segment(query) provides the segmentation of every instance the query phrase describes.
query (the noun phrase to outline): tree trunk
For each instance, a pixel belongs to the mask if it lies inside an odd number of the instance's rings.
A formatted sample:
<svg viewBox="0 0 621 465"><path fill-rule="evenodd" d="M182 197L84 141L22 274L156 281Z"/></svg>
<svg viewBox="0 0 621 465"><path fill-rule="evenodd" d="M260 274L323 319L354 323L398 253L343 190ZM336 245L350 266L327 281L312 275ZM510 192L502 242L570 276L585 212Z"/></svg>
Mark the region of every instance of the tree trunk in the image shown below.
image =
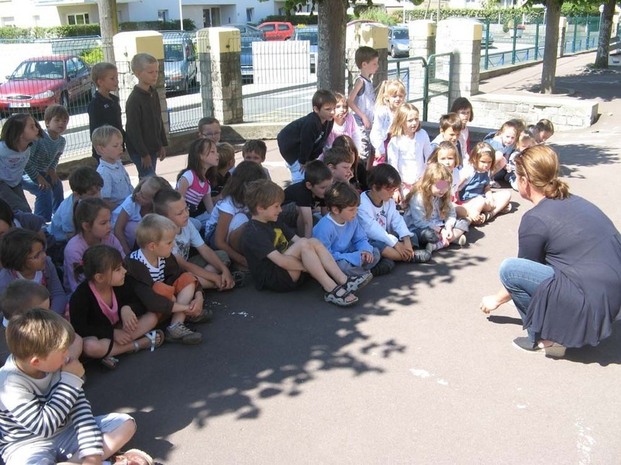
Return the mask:
<svg viewBox="0 0 621 465"><path fill-rule="evenodd" d="M598 46L594 66L597 68L607 68L608 65L610 42L616 0L608 0L604 2L599 34L598 41Z"/></svg>
<svg viewBox="0 0 621 465"><path fill-rule="evenodd" d="M559 34L559 25L561 1L557 0L546 0L546 34L544 48L544 52L543 67L541 79L541 93L549 94L553 93L555 85L555 79Z"/></svg>
<svg viewBox="0 0 621 465"><path fill-rule="evenodd" d="M328 89L336 92L345 93L345 43L347 16L346 14L347 0L323 0L318 3L318 43L317 84L319 89Z"/></svg>
<svg viewBox="0 0 621 465"><path fill-rule="evenodd" d="M115 60L113 44L113 37L118 31L117 9L116 0L97 0L102 42L102 48L104 59L104 61L115 64Z"/></svg>

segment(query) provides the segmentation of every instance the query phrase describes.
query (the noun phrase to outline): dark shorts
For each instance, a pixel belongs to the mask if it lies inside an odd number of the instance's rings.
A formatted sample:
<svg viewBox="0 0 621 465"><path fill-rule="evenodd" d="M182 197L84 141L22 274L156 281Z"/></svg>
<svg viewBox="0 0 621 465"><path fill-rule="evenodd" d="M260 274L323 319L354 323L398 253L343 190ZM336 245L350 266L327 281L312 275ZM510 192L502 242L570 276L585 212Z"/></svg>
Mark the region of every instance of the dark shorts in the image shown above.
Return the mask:
<svg viewBox="0 0 621 465"><path fill-rule="evenodd" d="M257 290L265 289L277 292L289 292L295 290L303 284L307 275L306 273L301 273L300 278L296 281L294 281L288 271L279 267L274 267L273 271L263 277L262 282L259 282L255 279L257 283Z"/></svg>

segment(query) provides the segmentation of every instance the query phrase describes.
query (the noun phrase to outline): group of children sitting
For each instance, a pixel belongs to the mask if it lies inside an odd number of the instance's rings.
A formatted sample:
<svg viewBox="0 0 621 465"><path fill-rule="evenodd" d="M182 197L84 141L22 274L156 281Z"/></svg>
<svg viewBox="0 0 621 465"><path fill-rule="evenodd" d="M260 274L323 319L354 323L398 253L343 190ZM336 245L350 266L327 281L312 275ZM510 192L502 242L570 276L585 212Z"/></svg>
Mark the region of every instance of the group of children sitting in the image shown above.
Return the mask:
<svg viewBox="0 0 621 465"><path fill-rule="evenodd" d="M3 127L0 157L0 227L0 301L11 356L0 372L4 388L0 390L0 447L6 463L25 463L22 442L47 428L59 428L50 416L40 420L40 429L26 431L29 418L40 414L48 403L24 411L21 384L29 382L31 398L50 393L68 406L54 417L63 419L84 407L80 356L98 360L106 367L115 368L121 354L158 348L164 341L198 344L203 336L193 326L210 320L212 313L202 293L205 289L228 290L243 283L249 272L257 288L281 292L297 289L309 275L321 285L325 301L345 308L358 302L356 292L377 276L389 273L397 262L417 263L430 261L432 252L456 242L463 247L470 224L482 224L500 213L510 211L510 190L491 190L493 181L514 184L513 158L530 144L543 142L554 132L550 122L542 121L529 130L513 119L470 150L467 123L473 119L472 105L463 97L455 102L451 112L440 119L440 134L433 142L420 126L418 110L404 101L406 91L400 81L388 80L381 85L377 106L373 106L375 91L367 82L377 63L377 57L363 47L355 56L362 73L349 98L322 89L313 96L313 112L283 128L277 139L294 181L285 190L272 181L265 166L266 146L261 140L248 141L242 149L243 161L235 167L235 149L220 141L221 127L213 117L199 121L198 137L189 147L187 165L179 174L175 188L153 172L166 138L130 151L128 134L112 123L90 128L98 169L80 166L68 177L72 194L65 199L58 195L56 169L69 114L60 106L49 107L45 114L46 132L28 115L13 115ZM84 424L72 423L78 434L72 453L108 457L130 439L135 427L127 415L102 423L84 410ZM137 100L145 107L153 95L149 60L135 66ZM119 105L113 94L115 70L106 65L96 81L100 99L109 99L109 106ZM142 174L135 188L121 161L126 144ZM25 200L20 181L27 176L34 183L35 215ZM45 163L29 145L44 140ZM99 431L99 435L88 442L79 435L90 428ZM149 456L134 449L131 453L148 463ZM115 450L110 450L106 435L114 435ZM143 122L144 130L156 122ZM99 101L100 111L109 109Z"/></svg>

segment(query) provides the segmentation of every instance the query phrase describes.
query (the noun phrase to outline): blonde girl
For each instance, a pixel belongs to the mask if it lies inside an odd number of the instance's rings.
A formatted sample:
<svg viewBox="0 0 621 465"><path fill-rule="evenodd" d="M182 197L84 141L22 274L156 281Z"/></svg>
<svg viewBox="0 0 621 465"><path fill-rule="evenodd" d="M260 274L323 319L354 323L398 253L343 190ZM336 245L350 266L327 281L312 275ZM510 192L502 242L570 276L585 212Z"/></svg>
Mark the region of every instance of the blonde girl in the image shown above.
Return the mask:
<svg viewBox="0 0 621 465"><path fill-rule="evenodd" d="M400 199L404 198L424 172L426 159L431 155L432 150L430 140L426 131L420 127L419 112L415 106L409 103L405 103L397 109L394 119L390 127L391 138L387 148L387 162L397 169L402 180L400 192Z"/></svg>
<svg viewBox="0 0 621 465"><path fill-rule="evenodd" d="M406 92L405 86L400 80L394 79L384 80L377 93L376 106L372 128L370 134L370 140L375 150L375 156L367 159L367 170L378 164L385 163L386 157L386 149L390 136L389 130L396 110L405 102Z"/></svg>
<svg viewBox="0 0 621 465"><path fill-rule="evenodd" d="M188 155L187 165L186 169L181 171L178 177L176 188L184 198L188 207L190 215L197 230L201 231L213 208L211 193L210 179L214 179L219 159L216 143L210 139L202 138L194 141L189 148Z"/></svg>
<svg viewBox="0 0 621 465"><path fill-rule="evenodd" d="M64 274L64 288L70 295L85 278L74 270L82 263L85 251L91 246L104 244L113 247L125 256L122 245L112 233L111 218L111 212L108 203L99 198L87 198L82 200L76 205L74 213L74 225L76 233L68 242L64 250L64 260L63 264Z"/></svg>
<svg viewBox="0 0 621 465"><path fill-rule="evenodd" d="M473 108L471 103L466 97L458 97L453 103L449 112L458 114L462 124L462 129L458 139L461 150L460 156L463 163L467 163L470 149L470 145L469 130L467 126L473 120L474 116ZM456 166L461 167L461 163Z"/></svg>
<svg viewBox="0 0 621 465"><path fill-rule="evenodd" d="M494 150L487 142L479 142L471 151L468 165L463 168L460 174L462 179L459 188L459 200L468 213L468 219L474 224L483 224L500 213L507 213L511 211L511 192L506 190L492 192L490 185L490 171L494 163Z"/></svg>
<svg viewBox="0 0 621 465"><path fill-rule="evenodd" d="M336 101L335 112L333 120L334 124L330 134L329 134L324 147L324 152L332 146L336 138L342 135L349 136L353 141L358 152L361 150L362 144L362 133L355 121L354 116L349 110L346 97L339 93L335 93Z"/></svg>
<svg viewBox="0 0 621 465"><path fill-rule="evenodd" d="M455 210L450 198L452 175L450 170L445 166L439 163L430 163L426 168L420 180L415 184L413 189L406 198L406 209L404 213L404 219L410 231L417 236L420 246L425 247L430 252L446 247L457 240L460 245L465 245L466 239L464 235L468 228L468 222L463 219L457 219Z"/></svg>
<svg viewBox="0 0 621 465"><path fill-rule="evenodd" d="M505 168L508 162L510 155L515 151L516 143L520 135L520 129L523 125L522 121L510 120L505 122L492 138L486 138L484 141L488 143L495 151L493 166L490 171L494 181L491 187L500 187L495 182L503 180L507 173Z"/></svg>
<svg viewBox="0 0 621 465"><path fill-rule="evenodd" d="M117 355L149 348L152 351L164 342L164 333L160 330L152 330L158 322L157 314L150 312L139 314L130 306L130 298L122 290L126 272L121 254L115 248L105 245L97 245L88 249L84 254L84 262L81 268L86 280L77 287L70 300L69 306L72 326L83 339L83 353L88 357L100 360L105 367L112 369L118 365Z"/></svg>
<svg viewBox="0 0 621 465"><path fill-rule="evenodd" d="M112 222L114 230L114 234L121 244L126 255L134 248L137 226L143 216L153 211L153 196L160 190L164 188L171 188L170 183L164 178L157 176L148 176L140 179L131 196L128 196L119 207L114 210L112 216Z"/></svg>

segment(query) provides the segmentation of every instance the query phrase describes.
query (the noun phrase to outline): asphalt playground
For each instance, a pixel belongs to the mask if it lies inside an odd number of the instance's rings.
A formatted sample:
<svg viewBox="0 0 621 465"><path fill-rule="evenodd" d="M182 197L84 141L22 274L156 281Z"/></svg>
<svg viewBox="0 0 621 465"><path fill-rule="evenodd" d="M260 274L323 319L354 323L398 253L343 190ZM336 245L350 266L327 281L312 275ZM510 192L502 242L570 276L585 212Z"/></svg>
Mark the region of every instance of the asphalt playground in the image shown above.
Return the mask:
<svg viewBox="0 0 621 465"><path fill-rule="evenodd" d="M88 367L85 389L96 414L120 410L134 415L139 429L130 445L147 451L165 465L210 464L605 464L619 463L621 452L620 432L621 325L617 324L614 335L597 346L567 351L565 359L553 360L538 354L526 354L512 347L511 339L524 334L516 309L508 303L488 317L479 311L480 298L498 288L497 269L504 258L516 255L518 222L530 205L513 192L514 211L468 233L468 246L440 250L428 265L399 265L391 275L376 278L359 294L359 304L346 310L323 302L320 286L310 281L298 293L282 294L256 291L252 285L224 293L207 294L216 314L212 323L198 327L205 339L198 347L165 344L157 350L123 356L115 371L106 371L95 364ZM556 85L569 90L570 98L599 100L601 116L591 128L557 133L550 141L561 157L562 171L573 193L593 201L621 228L620 190L621 168L621 70L591 73L584 67L594 59L593 52L559 59ZM541 64L480 83L482 92L515 93L517 98L540 80ZM275 181L284 182L288 175L274 141L268 141L268 166ZM157 172L172 181L185 165L185 156L176 156L159 163Z"/></svg>

